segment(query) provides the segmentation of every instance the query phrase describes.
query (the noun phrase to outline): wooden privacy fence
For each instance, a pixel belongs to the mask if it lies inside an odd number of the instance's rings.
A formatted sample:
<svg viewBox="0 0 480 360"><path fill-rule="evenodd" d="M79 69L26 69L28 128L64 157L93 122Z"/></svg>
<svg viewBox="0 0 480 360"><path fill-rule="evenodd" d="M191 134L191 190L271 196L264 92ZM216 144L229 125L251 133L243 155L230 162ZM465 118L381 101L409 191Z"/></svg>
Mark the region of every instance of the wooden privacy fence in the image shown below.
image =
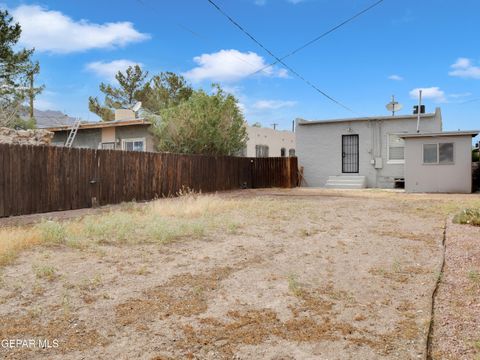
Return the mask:
<svg viewBox="0 0 480 360"><path fill-rule="evenodd" d="M243 188L290 187L296 186L297 176L297 159L293 157L289 158L252 158L170 154L164 153L130 152L111 150L99 150L57 147L53 146L33 146L0 144L0 217L64 210L76 209L135 200L149 200L159 197L175 195L184 187L203 192L210 192Z"/></svg>

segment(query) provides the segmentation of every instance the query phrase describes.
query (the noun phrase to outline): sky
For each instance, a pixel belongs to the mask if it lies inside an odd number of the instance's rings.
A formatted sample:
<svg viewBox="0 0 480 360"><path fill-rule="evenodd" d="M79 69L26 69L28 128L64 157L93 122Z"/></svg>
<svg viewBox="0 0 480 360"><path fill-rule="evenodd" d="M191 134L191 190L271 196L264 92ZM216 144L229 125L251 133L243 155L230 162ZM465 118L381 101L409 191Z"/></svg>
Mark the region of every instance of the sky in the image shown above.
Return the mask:
<svg viewBox="0 0 480 360"><path fill-rule="evenodd" d="M8 9L23 29L20 46L36 49L34 58L40 62L41 72L37 81L46 88L35 104L37 108L64 111L69 115L92 121L98 118L88 111L88 96L103 97L98 88L101 82L115 83L114 74L132 64L141 64L151 75L165 70L180 73L196 88L210 89L212 83L219 83L226 90L236 96L248 123L260 122L266 128L276 123L280 129L290 129L294 118L323 119L383 115L389 114L385 107L393 95L404 107L398 114L409 114L418 100L418 89L422 89L427 112L433 112L437 106L442 108L444 130L480 129L480 2L476 0L385 0L371 10L283 61L291 68L276 64L252 76L255 71L276 60L224 17L206 0L171 0L63 1L59 0L27 1L4 1L0 7ZM378 1L375 0L214 0L218 5L275 55L281 57ZM344 108L321 94L296 76L291 69L317 88L349 109Z"/></svg>

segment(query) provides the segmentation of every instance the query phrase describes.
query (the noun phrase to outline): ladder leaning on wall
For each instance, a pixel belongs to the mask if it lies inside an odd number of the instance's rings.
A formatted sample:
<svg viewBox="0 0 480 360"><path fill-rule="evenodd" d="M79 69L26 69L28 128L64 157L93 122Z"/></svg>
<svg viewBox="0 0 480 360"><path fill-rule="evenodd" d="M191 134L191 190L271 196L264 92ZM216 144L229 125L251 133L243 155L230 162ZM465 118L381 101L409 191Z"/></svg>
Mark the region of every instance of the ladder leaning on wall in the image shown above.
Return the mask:
<svg viewBox="0 0 480 360"><path fill-rule="evenodd" d="M80 119L77 119L70 130L70 131L64 146L70 148L71 148L76 135L80 125L81 121Z"/></svg>

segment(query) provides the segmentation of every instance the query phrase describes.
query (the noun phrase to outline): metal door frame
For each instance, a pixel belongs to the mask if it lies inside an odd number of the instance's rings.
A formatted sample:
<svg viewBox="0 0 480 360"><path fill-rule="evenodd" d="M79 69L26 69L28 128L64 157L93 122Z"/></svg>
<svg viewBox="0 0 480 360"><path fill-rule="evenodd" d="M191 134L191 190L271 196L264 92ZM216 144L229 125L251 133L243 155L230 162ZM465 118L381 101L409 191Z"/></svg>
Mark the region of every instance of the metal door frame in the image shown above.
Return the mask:
<svg viewBox="0 0 480 360"><path fill-rule="evenodd" d="M359 173L359 134L350 134L348 135L342 135L342 173ZM345 158L346 160L346 150L349 146L349 150L353 150L350 155L350 156L354 163L346 163ZM356 138L356 142L351 140ZM347 144L347 139L349 140Z"/></svg>

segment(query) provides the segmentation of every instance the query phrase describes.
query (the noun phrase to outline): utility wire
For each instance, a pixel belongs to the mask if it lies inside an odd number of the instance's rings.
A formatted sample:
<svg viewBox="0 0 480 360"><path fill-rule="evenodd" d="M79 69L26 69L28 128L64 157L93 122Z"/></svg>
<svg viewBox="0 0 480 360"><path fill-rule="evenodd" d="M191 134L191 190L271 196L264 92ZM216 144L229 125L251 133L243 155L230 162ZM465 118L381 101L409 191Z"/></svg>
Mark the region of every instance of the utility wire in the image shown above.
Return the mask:
<svg viewBox="0 0 480 360"><path fill-rule="evenodd" d="M202 41L216 46L216 44L210 39L196 31L195 31L190 28L179 22L177 22L176 25L178 27L192 35ZM232 56L248 65L254 70L257 66L254 64L241 57L236 55L235 53L231 53ZM145 3L143 0L136 0L138 3L147 8L149 8L154 11L158 11L158 8L155 8L153 5ZM150 80L146 82L149 82L153 79L150 79Z"/></svg>
<svg viewBox="0 0 480 360"><path fill-rule="evenodd" d="M382 3L385 0L380 0L359 12L347 19L330 29L304 44L282 57L279 59L283 60L295 54L309 46L338 29L357 18ZM249 75L254 75L265 70L266 69L278 63L278 61L276 61L259 69L251 74Z"/></svg>
<svg viewBox="0 0 480 360"><path fill-rule="evenodd" d="M280 63L292 73L326 98L340 106L345 109L355 114L355 112L351 109L323 91L300 74L295 70L285 63L279 57L274 54L260 42L244 28L237 22L225 12L212 0L207 0L210 4L240 30L253 41L264 50L278 62L276 63Z"/></svg>

